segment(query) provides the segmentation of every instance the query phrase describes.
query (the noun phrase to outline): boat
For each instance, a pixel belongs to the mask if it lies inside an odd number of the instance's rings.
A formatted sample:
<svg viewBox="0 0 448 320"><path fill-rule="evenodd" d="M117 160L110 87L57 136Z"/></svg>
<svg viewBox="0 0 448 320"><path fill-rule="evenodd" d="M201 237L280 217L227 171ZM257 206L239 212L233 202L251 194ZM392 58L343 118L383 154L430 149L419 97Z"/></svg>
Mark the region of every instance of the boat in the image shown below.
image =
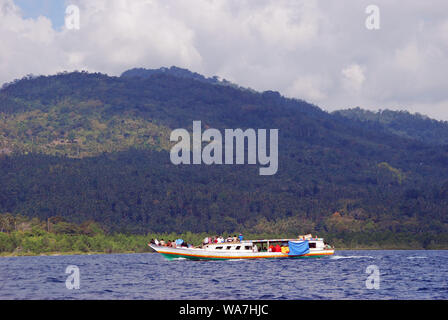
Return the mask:
<svg viewBox="0 0 448 320"><path fill-rule="evenodd" d="M148 244L152 249L161 254L168 259L211 260L250 259L270 259L279 258L283 259L298 258L316 258L327 257L333 255L335 251L332 247L325 243L323 238L315 238L308 236L300 236L295 239L277 239L247 240L216 243L208 243L204 244L200 247L192 247L182 246L183 240L177 241L174 245L169 246L152 243Z"/></svg>

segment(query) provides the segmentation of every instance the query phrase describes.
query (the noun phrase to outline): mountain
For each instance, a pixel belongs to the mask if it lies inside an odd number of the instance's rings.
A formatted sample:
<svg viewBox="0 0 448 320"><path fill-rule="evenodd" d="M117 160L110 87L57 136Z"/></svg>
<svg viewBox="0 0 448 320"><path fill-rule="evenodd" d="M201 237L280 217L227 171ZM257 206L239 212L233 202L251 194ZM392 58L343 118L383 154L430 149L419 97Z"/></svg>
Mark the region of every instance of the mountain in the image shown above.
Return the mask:
<svg viewBox="0 0 448 320"><path fill-rule="evenodd" d="M435 120L420 114L412 114L407 111L397 111L385 110L374 112L362 109L358 108L334 111L333 114L349 119L351 122L356 121L362 123L362 125L367 126L372 130L381 130L395 134L400 136L418 140L429 144L438 145L444 145L448 144L448 122Z"/></svg>
<svg viewBox="0 0 448 320"><path fill-rule="evenodd" d="M197 76L181 76L167 72L155 72L149 76L133 76L130 71L117 78L96 73L77 72L21 79L5 86L0 91L0 150L7 150L0 154L0 213L8 212L44 219L57 215L73 222L96 221L112 231L142 232L153 231L233 232L240 230L261 233L281 233L316 232L338 239L342 238L364 243L371 243L383 239L436 245L440 242L448 243L448 146L431 143L406 135L399 135L385 127L365 125L363 121L349 119L338 114L330 114L302 100L288 99L273 91L260 92L211 83ZM259 176L258 165L173 165L170 161L170 132L177 128L192 129L193 120L201 120L203 128L279 129L279 170L274 176Z"/></svg>
<svg viewBox="0 0 448 320"><path fill-rule="evenodd" d="M225 79L219 79L219 77L215 76L207 78L200 74L195 72L191 72L190 70L181 68L175 66L171 66L170 68L163 67L158 69L154 69L136 68L128 70L122 73L121 78L140 78L145 79L149 78L153 76L162 74L180 78L192 79L203 82L216 85L232 86L233 87L243 89L243 88Z"/></svg>

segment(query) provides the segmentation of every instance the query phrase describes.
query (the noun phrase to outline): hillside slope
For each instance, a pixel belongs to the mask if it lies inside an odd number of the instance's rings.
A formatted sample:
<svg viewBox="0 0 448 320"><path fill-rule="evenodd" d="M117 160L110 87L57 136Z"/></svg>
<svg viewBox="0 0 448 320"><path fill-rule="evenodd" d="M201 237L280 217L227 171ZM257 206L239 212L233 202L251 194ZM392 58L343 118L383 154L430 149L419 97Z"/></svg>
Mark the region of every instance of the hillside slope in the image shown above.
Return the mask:
<svg viewBox="0 0 448 320"><path fill-rule="evenodd" d="M426 143L436 145L448 145L448 121L438 121L419 114L412 114L406 111L397 111L385 110L374 112L358 108L334 111L332 114L347 118L349 122L360 122L362 125L367 126L372 130L381 130L404 137L417 140Z"/></svg>
<svg viewBox="0 0 448 320"><path fill-rule="evenodd" d="M148 77L111 77L102 74L69 73L52 76L24 79L8 85L0 91L0 149L8 151L0 154L0 211L41 217L60 216L79 223L93 218L111 230L125 230L134 232L159 231L191 231L224 232L244 229L256 232L315 232L342 235L355 232L368 235L389 232L420 234L439 234L448 232L448 147L429 144L376 127L369 127L336 114L328 114L317 107L300 100L287 99L272 91L262 93L164 73L156 73ZM258 176L258 165L208 166L204 165L174 166L169 161L169 133L176 128L191 129L193 120L201 120L204 128L279 128L279 170L275 176Z"/></svg>

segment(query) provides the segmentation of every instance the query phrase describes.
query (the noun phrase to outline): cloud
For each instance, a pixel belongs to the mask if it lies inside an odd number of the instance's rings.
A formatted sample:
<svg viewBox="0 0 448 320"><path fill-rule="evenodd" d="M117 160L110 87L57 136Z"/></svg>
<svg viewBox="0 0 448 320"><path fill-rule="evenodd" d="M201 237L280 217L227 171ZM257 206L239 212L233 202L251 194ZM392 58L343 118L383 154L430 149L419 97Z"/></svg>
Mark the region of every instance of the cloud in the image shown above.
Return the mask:
<svg viewBox="0 0 448 320"><path fill-rule="evenodd" d="M366 79L365 78L363 67L357 64L353 64L342 70L343 80L345 88L350 91L352 90L357 92L361 90L362 86Z"/></svg>
<svg viewBox="0 0 448 320"><path fill-rule="evenodd" d="M322 100L326 98L325 92L328 87L328 83L326 83L326 79L324 76L314 75L306 75L304 76L298 76L294 81L291 86L286 89L286 94L290 97L300 97L303 99L314 101Z"/></svg>
<svg viewBox="0 0 448 320"><path fill-rule="evenodd" d="M0 0L0 38L1 42L0 57L0 81L3 82L12 80L17 77L20 77L29 73L49 73L54 72L63 66L63 58L55 43L56 32L54 31L50 20L41 16L36 19L22 19L20 9L15 6L13 2L9 0ZM44 56L52 62L50 63L40 63Z"/></svg>
<svg viewBox="0 0 448 320"><path fill-rule="evenodd" d="M443 0L435 0L428 3L417 0L410 0L405 3L395 1L379 0L374 3L380 8L381 30L367 30L365 26L367 0L343 0L336 2L315 0L72 0L80 9L80 30L55 29L48 18L24 19L22 13L12 0L0 0L0 82L6 82L30 73L49 74L65 70L83 69L117 75L129 68L138 67L155 68L174 65L191 69L207 76L218 75L242 85L259 90L277 90L286 95L308 100L328 110L358 106L374 109L395 108L417 111L441 119L448 119L448 94L446 76L448 69L448 19L445 14L448 10L448 3Z"/></svg>
<svg viewBox="0 0 448 320"><path fill-rule="evenodd" d="M422 66L423 61L417 44L414 42L410 43L403 48L398 48L395 52L396 66L405 70L416 71Z"/></svg>

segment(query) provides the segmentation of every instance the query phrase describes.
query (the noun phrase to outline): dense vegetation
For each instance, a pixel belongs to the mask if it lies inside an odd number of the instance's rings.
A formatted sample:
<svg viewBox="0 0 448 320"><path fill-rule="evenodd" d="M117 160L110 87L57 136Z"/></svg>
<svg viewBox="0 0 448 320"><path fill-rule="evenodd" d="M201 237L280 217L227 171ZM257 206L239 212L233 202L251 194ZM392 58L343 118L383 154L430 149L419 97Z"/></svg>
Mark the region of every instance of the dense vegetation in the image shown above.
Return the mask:
<svg viewBox="0 0 448 320"><path fill-rule="evenodd" d="M222 85L166 72L155 72L145 78L139 69L137 74L118 77L80 72L25 79L7 85L0 92L0 211L43 219L57 217L79 224L93 220L110 235L117 233L145 234L149 232L173 232L216 233L240 231L257 234L278 234L319 233L348 246L406 242L419 247L448 246L448 146L416 137L412 134L400 135L386 127L349 119L339 114L329 114L301 100L287 99L272 91L260 93L234 86ZM258 176L258 165L212 166L199 165L175 166L169 162L169 132L175 128L191 128L193 120L201 120L205 128L279 128L279 172L273 176ZM448 139L441 130L439 140Z"/></svg>
<svg viewBox="0 0 448 320"><path fill-rule="evenodd" d="M207 233L193 233L189 232L179 233L148 233L144 235L139 234L107 233L96 222L88 221L81 224L70 223L59 217L53 217L43 221L36 218L29 218L18 215L0 214L0 256L21 255L61 254L110 253L137 253L154 252L147 244L152 239L163 239L173 241L180 238L195 246L200 246ZM383 248L434 249L443 248L448 240L448 233L437 239L426 236L423 242L414 235L403 233L382 232L375 235L363 233L350 232L346 234L333 234L329 233L321 234L338 249L343 248L372 248L376 249ZM295 238L298 234L290 233L260 233L254 234L243 232L247 239L266 239Z"/></svg>
<svg viewBox="0 0 448 320"><path fill-rule="evenodd" d="M58 253L111 253L134 252L147 252L151 250L147 245L147 236L139 235L125 235L121 234L107 235L96 223L90 222L86 222L80 225L67 222L59 218L48 219L47 221L41 221L36 218L30 219L20 216L13 216L9 214L2 214L0 218L0 255L28 255Z"/></svg>
<svg viewBox="0 0 448 320"><path fill-rule="evenodd" d="M207 78L200 74L184 69L173 66L169 68L150 69L138 68L131 69L123 73L120 77L127 78L138 78L147 79L155 75L159 75L161 74L173 76L178 78L191 79L211 84L218 85L230 86L236 88L243 88L225 79L220 79L216 76L209 78Z"/></svg>
<svg viewBox="0 0 448 320"><path fill-rule="evenodd" d="M419 114L412 114L407 111L399 111L383 110L376 112L365 110L358 108L339 110L332 113L346 118L350 121L358 121L373 130L383 130L401 136L421 141L429 144L438 145L448 145L448 122L431 119L426 116Z"/></svg>

